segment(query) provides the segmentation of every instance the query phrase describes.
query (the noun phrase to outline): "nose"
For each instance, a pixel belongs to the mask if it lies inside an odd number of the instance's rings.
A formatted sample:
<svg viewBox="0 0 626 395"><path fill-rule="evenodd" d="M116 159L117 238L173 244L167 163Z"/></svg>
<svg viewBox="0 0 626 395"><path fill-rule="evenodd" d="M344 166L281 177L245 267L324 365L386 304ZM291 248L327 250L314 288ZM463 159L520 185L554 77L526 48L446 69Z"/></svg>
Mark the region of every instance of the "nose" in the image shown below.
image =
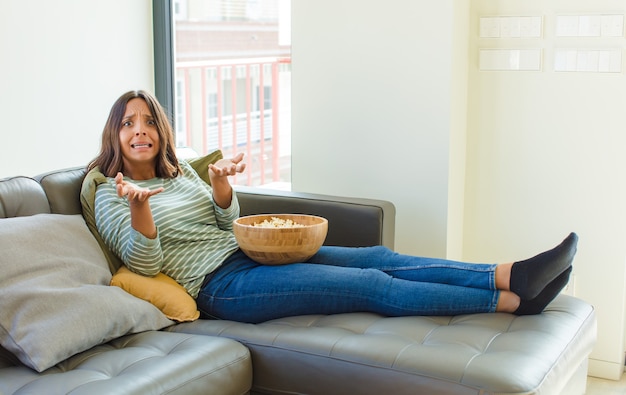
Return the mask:
<svg viewBox="0 0 626 395"><path fill-rule="evenodd" d="M135 135L137 136L142 135L146 135L146 133L141 125L137 125L135 129Z"/></svg>

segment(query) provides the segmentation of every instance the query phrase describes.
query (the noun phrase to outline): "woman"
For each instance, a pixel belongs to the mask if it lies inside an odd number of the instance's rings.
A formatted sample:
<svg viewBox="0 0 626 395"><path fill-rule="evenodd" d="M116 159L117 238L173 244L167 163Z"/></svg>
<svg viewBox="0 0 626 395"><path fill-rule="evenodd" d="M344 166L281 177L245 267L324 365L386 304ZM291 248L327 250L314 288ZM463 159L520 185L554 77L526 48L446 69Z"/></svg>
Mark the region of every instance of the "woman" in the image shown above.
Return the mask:
<svg viewBox="0 0 626 395"><path fill-rule="evenodd" d="M172 129L161 106L152 95L144 91L131 91L124 94L114 103L103 131L101 152L89 165L90 170L97 166L109 181L97 187L95 205L96 225L101 236L130 270L149 277L162 272L178 281L197 302L199 310L206 316L254 323L285 316L308 314L328 314L357 311L369 311L391 316L414 315L448 315L485 312L508 312L522 315L540 313L568 282L578 237L573 233L555 248L523 261L499 264L474 264L402 255L381 246L357 248L339 247L323 247L308 262L278 266L268 266L255 263L239 250L232 231L232 221L239 216L239 204L227 177L244 171L243 155L221 160L207 167L211 185L207 185L187 163L176 158Z"/></svg>

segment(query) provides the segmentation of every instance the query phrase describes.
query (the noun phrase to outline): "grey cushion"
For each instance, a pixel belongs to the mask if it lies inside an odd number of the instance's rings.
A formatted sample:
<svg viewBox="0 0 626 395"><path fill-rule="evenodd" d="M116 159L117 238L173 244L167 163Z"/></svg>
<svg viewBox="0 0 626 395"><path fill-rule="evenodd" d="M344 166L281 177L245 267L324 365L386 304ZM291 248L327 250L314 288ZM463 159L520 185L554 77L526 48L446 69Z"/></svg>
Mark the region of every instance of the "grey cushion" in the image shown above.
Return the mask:
<svg viewBox="0 0 626 395"><path fill-rule="evenodd" d="M88 229L81 215L38 214L34 216L0 219L0 299L0 344L13 353L26 365L41 372L72 355L125 334L161 328L173 324L154 306L129 294L117 287L109 286L111 275L102 251Z"/></svg>
<svg viewBox="0 0 626 395"><path fill-rule="evenodd" d="M121 394L130 395L169 394L191 395L200 394L240 395L249 392L252 380L252 366L249 352L243 345L228 339L212 337L151 331L121 337L76 355L42 373L38 373L24 366L17 365L0 369L0 394L49 394L102 395Z"/></svg>
<svg viewBox="0 0 626 395"><path fill-rule="evenodd" d="M255 379L253 389L262 393L283 394L315 394L334 395L353 394L370 395L451 394L573 394L565 388L585 364L596 338L596 321L593 307L581 300L561 294L542 314L523 317L502 313L463 315L448 317L411 316L390 318L368 313L358 313L288 317L254 325L229 321L214 321L204 320L176 325L166 330L189 333L220 335L238 340L250 348L254 361Z"/></svg>

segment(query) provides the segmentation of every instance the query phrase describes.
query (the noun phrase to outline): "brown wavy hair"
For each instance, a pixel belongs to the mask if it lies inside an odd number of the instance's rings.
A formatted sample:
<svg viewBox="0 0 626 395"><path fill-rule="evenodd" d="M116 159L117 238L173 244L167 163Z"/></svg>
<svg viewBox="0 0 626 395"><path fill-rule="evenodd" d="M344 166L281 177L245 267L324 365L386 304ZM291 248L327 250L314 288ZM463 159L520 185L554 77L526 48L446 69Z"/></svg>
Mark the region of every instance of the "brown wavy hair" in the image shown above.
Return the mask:
<svg viewBox="0 0 626 395"><path fill-rule="evenodd" d="M174 178L183 173L175 152L174 132L170 122L164 110L156 98L148 92L143 90L133 90L125 93L116 100L111 109L102 133L101 149L97 157L89 163L88 170L98 167L103 174L108 177L115 177L118 172L123 172L123 160L119 136L120 131L127 104L131 99L140 98L145 101L155 121L160 143L160 150L156 160L156 176L162 178Z"/></svg>

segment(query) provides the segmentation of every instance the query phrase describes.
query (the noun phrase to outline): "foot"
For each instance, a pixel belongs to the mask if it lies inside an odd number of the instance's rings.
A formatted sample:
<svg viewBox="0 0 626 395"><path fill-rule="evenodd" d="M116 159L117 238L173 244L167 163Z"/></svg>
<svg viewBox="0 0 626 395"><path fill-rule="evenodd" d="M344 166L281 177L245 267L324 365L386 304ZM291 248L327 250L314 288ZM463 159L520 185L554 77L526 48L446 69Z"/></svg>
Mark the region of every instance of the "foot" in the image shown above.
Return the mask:
<svg viewBox="0 0 626 395"><path fill-rule="evenodd" d="M512 265L510 281L510 290L519 296L522 300L530 301L539 295L549 284L570 267L577 249L578 236L574 233L570 233L570 235L560 244L554 248L526 260L517 262Z"/></svg>
<svg viewBox="0 0 626 395"><path fill-rule="evenodd" d="M525 301L523 299L514 314L519 315L532 315L541 313L546 307L561 291L567 284L573 267L569 267L554 280L543 289L538 296L531 300Z"/></svg>

